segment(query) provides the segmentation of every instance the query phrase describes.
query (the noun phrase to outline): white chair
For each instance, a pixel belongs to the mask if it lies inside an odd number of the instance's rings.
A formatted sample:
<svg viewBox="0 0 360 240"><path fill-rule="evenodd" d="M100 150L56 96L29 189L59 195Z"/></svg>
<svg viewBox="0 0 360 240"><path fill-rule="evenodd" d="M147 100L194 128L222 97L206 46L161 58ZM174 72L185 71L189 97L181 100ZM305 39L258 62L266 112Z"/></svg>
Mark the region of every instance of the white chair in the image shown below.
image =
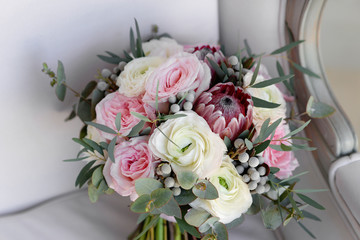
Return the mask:
<svg viewBox="0 0 360 240"><path fill-rule="evenodd" d="M322 75L322 81L299 75L297 88L307 90L299 96L299 110L304 107L308 96L312 95L317 99L335 106L338 111L328 119L314 121L306 133L320 149L315 154L305 153L298 155L301 165L299 171L309 170L310 174L300 182L303 188L330 188L329 192L313 194L314 199L326 206L326 211L315 213L324 221L318 222L305 221L305 225L320 239L359 239L359 222L360 216L359 203L360 195L349 187L349 183L360 182L354 171L360 168L359 155L353 153L357 142L352 129L332 95L321 67L317 44L317 35L323 0L312 1L302 0L296 1L274 0L253 1L237 0L187 0L179 2L162 0L150 1L145 0L100 2L95 0L82 1L48 1L40 0L36 8L27 2L6 4L0 25L9 38L0 40L0 47L4 53L0 59L0 66L7 66L3 74L5 88L13 90L0 95L1 108L6 114L0 118L1 135L0 146L4 146L0 174L0 239L124 239L134 229L137 216L128 209L129 200L118 196L102 196L97 204L90 204L85 190L74 191L73 182L82 164L62 163L61 159L72 158L77 152L77 146L69 139L77 135L82 123L78 121L64 123L74 97L70 96L63 105L57 101L40 70L42 61L46 61L55 68L57 59L61 59L65 64L68 82L79 89L96 74L96 69L107 66L94 56L106 50L118 52L128 47L128 29L136 16L144 35L149 34L151 24L158 24L161 32L168 32L181 43L207 42L216 43L219 38L226 48L228 54L235 52L244 38L248 39L254 49L260 53L264 51L268 52L286 44L284 23L286 19L298 39L305 39L306 43L292 56L294 60ZM264 229L260 217L248 217L243 225L230 231L230 239L311 239L294 222L274 233ZM265 65L275 66L273 59L264 59ZM270 74L276 75L275 67L270 68Z"/></svg>

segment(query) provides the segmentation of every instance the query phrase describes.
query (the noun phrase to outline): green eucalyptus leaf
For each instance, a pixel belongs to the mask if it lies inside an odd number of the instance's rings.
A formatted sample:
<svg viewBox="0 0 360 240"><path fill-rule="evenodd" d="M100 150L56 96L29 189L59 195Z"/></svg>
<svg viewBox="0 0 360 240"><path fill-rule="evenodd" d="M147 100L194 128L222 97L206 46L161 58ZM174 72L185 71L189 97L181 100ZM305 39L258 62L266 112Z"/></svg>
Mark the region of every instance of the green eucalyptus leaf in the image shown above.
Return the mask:
<svg viewBox="0 0 360 240"><path fill-rule="evenodd" d="M146 128L140 132L140 136L149 135L150 135L151 131L151 127L148 127Z"/></svg>
<svg viewBox="0 0 360 240"><path fill-rule="evenodd" d="M61 84L65 82L66 80L65 72L63 64L60 60L58 60L57 75L57 80L58 84Z"/></svg>
<svg viewBox="0 0 360 240"><path fill-rule="evenodd" d="M93 173L92 176L92 183L95 187L99 187L99 185L104 178L102 171L103 171L103 166L97 168L96 169Z"/></svg>
<svg viewBox="0 0 360 240"><path fill-rule="evenodd" d="M218 64L214 61L208 57L206 57L212 68L216 73L219 78L222 79L225 77L225 74Z"/></svg>
<svg viewBox="0 0 360 240"><path fill-rule="evenodd" d="M292 176L288 178L284 179L279 182L279 184L281 184L285 182L287 182L292 179L299 177L308 173L310 172L307 171L303 171L305 172L302 172L298 174Z"/></svg>
<svg viewBox="0 0 360 240"><path fill-rule="evenodd" d="M101 131L112 134L117 134L117 132L111 128L104 125L98 123L92 122L87 121L86 123L85 121L85 123L94 127L100 130Z"/></svg>
<svg viewBox="0 0 360 240"><path fill-rule="evenodd" d="M130 209L130 210L136 213L144 213L151 212L155 207L153 202L151 199L150 195L146 194L140 196L131 204Z"/></svg>
<svg viewBox="0 0 360 240"><path fill-rule="evenodd" d="M283 137L281 138L284 139L285 139L294 135L302 131L311 121L312 120L308 120L307 122L298 128L292 131Z"/></svg>
<svg viewBox="0 0 360 240"><path fill-rule="evenodd" d="M307 193L320 192L324 192L329 190L327 189L294 189L293 191L297 193Z"/></svg>
<svg viewBox="0 0 360 240"><path fill-rule="evenodd" d="M180 195L176 196L175 195L175 200L177 201L179 205L187 205L192 202L197 198L193 193L192 190L189 190L181 189L181 191Z"/></svg>
<svg viewBox="0 0 360 240"><path fill-rule="evenodd" d="M134 137L138 135L139 135L139 133L143 128L145 124L146 123L142 120L136 125L135 125L127 136L130 137Z"/></svg>
<svg viewBox="0 0 360 240"><path fill-rule="evenodd" d="M56 95L57 97L60 101L64 101L66 93L66 86L63 84L57 84L55 90Z"/></svg>
<svg viewBox="0 0 360 240"><path fill-rule="evenodd" d="M325 210L325 206L324 208L321 204L318 203L314 200L305 195L298 193L297 192L297 196L306 203L313 207L318 209L321 210Z"/></svg>
<svg viewBox="0 0 360 240"><path fill-rule="evenodd" d="M257 214L261 210L260 205L261 205L260 201L262 200L258 194L252 194L252 199L253 199L251 207L247 210L246 214L253 215Z"/></svg>
<svg viewBox="0 0 360 240"><path fill-rule="evenodd" d="M293 198L292 194L289 194L288 196L289 202L290 200L291 205L297 214L301 217L303 217L301 210L298 208L297 204Z"/></svg>
<svg viewBox="0 0 360 240"><path fill-rule="evenodd" d="M246 50L247 53L249 57L252 57L253 55L252 51L247 41L247 39L244 39L244 43Z"/></svg>
<svg viewBox="0 0 360 240"><path fill-rule="evenodd" d="M135 181L135 187L136 193L140 196L144 194L150 194L155 190L163 187L163 184L159 181L152 178L140 178Z"/></svg>
<svg viewBox="0 0 360 240"><path fill-rule="evenodd" d="M210 215L209 213L204 210L191 208L193 209L191 209L189 210L184 217L185 221L189 224L193 226L198 227L204 223L208 218Z"/></svg>
<svg viewBox="0 0 360 240"><path fill-rule="evenodd" d="M278 49L277 49L270 53L270 55L273 55L278 54L283 52L288 51L297 46L303 42L304 42L304 40L300 40L298 41L289 43L289 44Z"/></svg>
<svg viewBox="0 0 360 240"><path fill-rule="evenodd" d="M87 98L97 86L97 82L95 81L90 81L86 86L82 92L81 91L81 95L83 98Z"/></svg>
<svg viewBox="0 0 360 240"><path fill-rule="evenodd" d="M93 160L88 163L81 169L77 178L75 182L75 186L79 186L80 189L92 175L92 171L90 171L91 168L96 161L97 160Z"/></svg>
<svg viewBox="0 0 360 240"><path fill-rule="evenodd" d="M72 159L68 159L62 161L66 162L70 162L81 161L88 158L90 156L86 156L84 157Z"/></svg>
<svg viewBox="0 0 360 240"><path fill-rule="evenodd" d="M305 210L302 210L304 217L307 218L312 219L312 220L321 222L321 219L315 215Z"/></svg>
<svg viewBox="0 0 360 240"><path fill-rule="evenodd" d="M192 189L194 195L202 199L206 199L211 200L215 199L219 197L218 192L216 188L210 181L206 180L201 180L197 182Z"/></svg>
<svg viewBox="0 0 360 240"><path fill-rule="evenodd" d="M281 104L274 103L263 100L264 99L257 98L253 96L252 95L252 99L255 107L262 108L270 108L270 109L279 107Z"/></svg>
<svg viewBox="0 0 360 240"><path fill-rule="evenodd" d="M103 151L100 145L99 145L95 142L93 140L86 138L84 138L81 140L87 144L92 147L92 150L93 148L95 152L96 151L102 155L104 155Z"/></svg>
<svg viewBox="0 0 360 240"><path fill-rule="evenodd" d="M88 195L90 202L94 203L97 202L99 196L97 188L92 184L89 184L88 187Z"/></svg>
<svg viewBox="0 0 360 240"><path fill-rule="evenodd" d="M171 196L169 202L157 209L158 210L162 213L168 216L173 216L179 218L181 218L182 217L181 210L179 206L173 197L174 196ZM169 191L171 191L170 189Z"/></svg>
<svg viewBox="0 0 360 240"><path fill-rule="evenodd" d="M286 214L285 210L282 210L282 208L280 208L281 210L276 206L272 204L270 204L266 209L261 211L261 215L263 220L264 225L267 229L271 229L274 230L279 227L282 223L282 218L280 212L280 211L284 211L284 215Z"/></svg>
<svg viewBox="0 0 360 240"><path fill-rule="evenodd" d="M292 64L295 68L303 73L308 75L312 77L318 78L322 78L320 76L313 72L309 69L301 66L301 65L296 64L295 62L292 62Z"/></svg>
<svg viewBox="0 0 360 240"><path fill-rule="evenodd" d="M77 114L81 120L85 122L86 121L91 121L92 119L91 108L91 104L89 100L84 100L80 98L77 107Z"/></svg>
<svg viewBox="0 0 360 240"><path fill-rule="evenodd" d="M284 81L288 79L289 79L295 75L289 75L283 76L276 78L271 79L260 82L251 86L253 88L262 88L270 86L274 84L276 84Z"/></svg>
<svg viewBox="0 0 360 240"><path fill-rule="evenodd" d="M251 150L253 147L253 143L249 140L246 138L244 141L246 146L248 150Z"/></svg>
<svg viewBox="0 0 360 240"><path fill-rule="evenodd" d="M219 218L217 217L211 217L208 219L198 228L201 233L204 233L208 231L215 223L219 221Z"/></svg>
<svg viewBox="0 0 360 240"><path fill-rule="evenodd" d="M139 113L135 112L130 112L131 114L132 115L136 117L141 120L145 121L146 122L151 122L151 120L145 116Z"/></svg>
<svg viewBox="0 0 360 240"><path fill-rule="evenodd" d="M280 168L274 167L270 167L270 173L274 174L280 171Z"/></svg>
<svg viewBox="0 0 360 240"><path fill-rule="evenodd" d="M267 140L263 142L254 148L256 153L256 154L260 154L262 152L269 146L271 141L269 140Z"/></svg>
<svg viewBox="0 0 360 240"><path fill-rule="evenodd" d="M177 179L181 187L187 190L191 189L194 185L198 178L197 174L193 172L189 171L182 171L177 174Z"/></svg>
<svg viewBox="0 0 360 240"><path fill-rule="evenodd" d="M174 119L188 116L185 114L175 114L173 115L166 115L161 117L162 120Z"/></svg>
<svg viewBox="0 0 360 240"><path fill-rule="evenodd" d="M118 132L121 130L121 112L120 112L118 113L117 114L115 120L115 125Z"/></svg>
<svg viewBox="0 0 360 240"><path fill-rule="evenodd" d="M315 118L322 118L327 117L331 115L335 112L335 109L332 107L324 103L320 102L315 102L313 96L311 96L308 101L306 108L306 112L310 117Z"/></svg>
<svg viewBox="0 0 360 240"><path fill-rule="evenodd" d="M179 226L180 229L182 233L185 232L187 232L193 236L197 238L200 238L201 236L198 230L194 227L190 225L184 220L180 218L175 217L176 221Z"/></svg>
<svg viewBox="0 0 360 240"><path fill-rule="evenodd" d="M136 46L135 38L134 35L133 30L134 29L130 28L130 49L132 53L135 58L137 57Z"/></svg>
<svg viewBox="0 0 360 240"><path fill-rule="evenodd" d="M236 227L244 222L245 218L243 214L240 217L227 224L226 223L226 227L228 230L233 228Z"/></svg>
<svg viewBox="0 0 360 240"><path fill-rule="evenodd" d="M111 141L108 146L107 152L108 150L108 155L111 161L114 162L115 162L115 160L114 151L117 140L117 136L115 136Z"/></svg>
<svg viewBox="0 0 360 240"><path fill-rule="evenodd" d="M93 118L95 118L96 114L95 109L96 106L104 97L105 96L103 91L100 91L100 90L96 88L92 93L91 100L91 113Z"/></svg>
<svg viewBox="0 0 360 240"><path fill-rule="evenodd" d="M297 221L297 222L300 226L308 235L314 239L316 239L315 235L307 228L300 222Z"/></svg>
<svg viewBox="0 0 360 240"><path fill-rule="evenodd" d="M251 81L249 85L250 87L255 83L259 70L261 63L260 65L261 61L261 57L260 56L258 63L257 61L257 65L251 79Z"/></svg>
<svg viewBox="0 0 360 240"><path fill-rule="evenodd" d="M283 151L292 151L292 147L284 144L282 143L281 142L280 146Z"/></svg>
<svg viewBox="0 0 360 240"><path fill-rule="evenodd" d="M85 143L82 139L76 138L72 138L73 141L81 145L86 149L92 152L95 150L89 145L90 144Z"/></svg>
<svg viewBox="0 0 360 240"><path fill-rule="evenodd" d="M224 138L224 142L228 150L232 147L232 144L230 139L226 136Z"/></svg>
<svg viewBox="0 0 360 240"><path fill-rule="evenodd" d="M227 229L225 225L226 224L224 224L220 222L216 222L214 225L213 230L214 231L217 238L217 240L228 240L228 234Z"/></svg>
<svg viewBox="0 0 360 240"><path fill-rule="evenodd" d="M150 195L152 200L153 200L154 206L157 208L159 208L163 206L169 202L172 196L172 192L170 189L166 188L161 188L157 189L153 190Z"/></svg>

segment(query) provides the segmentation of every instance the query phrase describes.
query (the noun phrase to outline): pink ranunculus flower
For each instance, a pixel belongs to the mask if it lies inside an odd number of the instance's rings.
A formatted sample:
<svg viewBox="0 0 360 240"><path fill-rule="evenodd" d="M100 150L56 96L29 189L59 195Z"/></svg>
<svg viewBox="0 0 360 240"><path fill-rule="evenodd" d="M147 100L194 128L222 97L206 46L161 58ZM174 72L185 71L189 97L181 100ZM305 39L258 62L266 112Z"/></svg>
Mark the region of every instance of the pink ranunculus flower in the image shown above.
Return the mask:
<svg viewBox="0 0 360 240"><path fill-rule="evenodd" d="M115 146L114 152L115 162L113 162L109 159L106 161L103 172L106 181L109 187L116 191L116 192L122 196L129 196L133 202L138 196L135 190L135 180L142 178L150 178L154 177L155 168L157 163L153 157L151 152L148 147L148 141L149 137L145 136L137 137L132 138L128 141L124 141Z"/></svg>
<svg viewBox="0 0 360 240"><path fill-rule="evenodd" d="M294 155L294 151L278 151L269 147L263 152L263 156L265 159L265 163L272 167L276 167L281 170L275 174L278 178L283 179L287 178L292 175L292 171L300 165ZM289 127L285 122L279 126L276 130L272 141L271 142L272 145L279 145L282 143L285 145L289 145L289 143L285 141L273 141L280 139L290 132Z"/></svg>
<svg viewBox="0 0 360 240"><path fill-rule="evenodd" d="M208 89L210 84L211 75L209 67L204 63L197 59L197 57L189 53L181 53L170 58L156 69L152 73L149 77L146 84L146 92L143 98L143 101L155 107L156 92L157 90L157 84L159 81L158 97L159 109L162 113L168 109L167 101L169 97L175 95L180 92L186 92L192 90L196 91L195 98L199 96L204 91Z"/></svg>
<svg viewBox="0 0 360 240"><path fill-rule="evenodd" d="M125 136L130 133L133 127L141 121L130 113L132 112L136 112L153 119L154 112L151 112L152 108L144 107L144 103L142 102L141 98L133 97L127 97L123 95L116 91L116 92L109 94L101 101L97 104L96 109L96 122L116 130L115 120L118 113L121 112L121 128L119 133ZM115 135L101 131L101 135L108 140L112 140ZM147 122L143 128L150 126Z"/></svg>

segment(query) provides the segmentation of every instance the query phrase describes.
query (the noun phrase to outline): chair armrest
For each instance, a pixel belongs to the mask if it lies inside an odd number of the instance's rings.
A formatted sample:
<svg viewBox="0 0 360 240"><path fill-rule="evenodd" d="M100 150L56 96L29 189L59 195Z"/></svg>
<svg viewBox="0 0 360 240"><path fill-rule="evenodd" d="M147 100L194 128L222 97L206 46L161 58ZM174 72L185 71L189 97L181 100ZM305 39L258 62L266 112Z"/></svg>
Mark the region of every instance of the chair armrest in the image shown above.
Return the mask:
<svg viewBox="0 0 360 240"><path fill-rule="evenodd" d="M359 237L360 235L360 193L357 186L360 182L360 153L356 153L349 156L346 156L339 159L332 164L329 171L329 183L333 194L338 204L341 209L345 219L352 227Z"/></svg>

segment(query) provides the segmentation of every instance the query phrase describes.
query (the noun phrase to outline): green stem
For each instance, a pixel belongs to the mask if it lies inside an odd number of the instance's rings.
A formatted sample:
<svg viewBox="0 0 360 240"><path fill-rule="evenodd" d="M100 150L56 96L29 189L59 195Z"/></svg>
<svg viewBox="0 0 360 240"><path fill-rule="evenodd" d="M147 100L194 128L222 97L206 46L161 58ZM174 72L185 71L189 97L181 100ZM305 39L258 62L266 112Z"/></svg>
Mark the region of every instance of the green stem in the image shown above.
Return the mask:
<svg viewBox="0 0 360 240"><path fill-rule="evenodd" d="M149 216L145 219L142 230L143 232L144 230L149 223L151 219L151 217ZM148 234L143 234L140 238L139 240L145 240L146 239L146 235Z"/></svg>
<svg viewBox="0 0 360 240"><path fill-rule="evenodd" d="M175 240L181 240L181 232L178 224L176 222L175 224Z"/></svg>
<svg viewBox="0 0 360 240"><path fill-rule="evenodd" d="M164 238L162 237L164 237L163 233L164 235L163 223L163 219L161 218L159 218L156 228L156 238L154 239L159 240L163 240Z"/></svg>

